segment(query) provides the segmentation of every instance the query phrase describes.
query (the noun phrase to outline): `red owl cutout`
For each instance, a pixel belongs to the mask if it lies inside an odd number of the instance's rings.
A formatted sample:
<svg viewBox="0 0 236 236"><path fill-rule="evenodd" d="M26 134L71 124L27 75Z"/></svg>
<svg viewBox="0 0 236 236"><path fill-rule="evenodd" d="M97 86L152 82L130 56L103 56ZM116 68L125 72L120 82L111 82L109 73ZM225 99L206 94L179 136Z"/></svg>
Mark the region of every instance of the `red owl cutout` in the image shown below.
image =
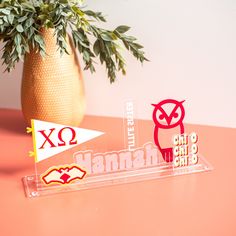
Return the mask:
<svg viewBox="0 0 236 236"><path fill-rule="evenodd" d="M156 145L160 151L162 155L164 160L167 162L172 162L173 160L173 148L161 144L160 139L161 135L160 135L160 131L177 128L179 129L178 133L182 134L184 133L184 129L183 120L185 115L185 111L183 105L184 101L180 102L177 101L172 99L168 99L156 104L151 104L155 107L153 113L153 120L155 124L154 135L154 140ZM161 132L164 136L166 132ZM166 108L170 108L168 107L172 107L171 110ZM171 140L172 136L168 138ZM167 111L167 109L169 111L169 115ZM166 138L167 134L165 137Z"/></svg>

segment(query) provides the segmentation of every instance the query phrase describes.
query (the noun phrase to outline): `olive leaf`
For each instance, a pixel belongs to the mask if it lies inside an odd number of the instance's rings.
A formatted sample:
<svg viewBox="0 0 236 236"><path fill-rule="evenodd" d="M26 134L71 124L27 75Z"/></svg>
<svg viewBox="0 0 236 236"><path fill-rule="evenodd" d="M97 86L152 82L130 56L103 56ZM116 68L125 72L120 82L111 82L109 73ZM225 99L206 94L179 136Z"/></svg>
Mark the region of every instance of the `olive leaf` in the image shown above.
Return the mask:
<svg viewBox="0 0 236 236"><path fill-rule="evenodd" d="M130 28L131 27L123 25L118 27L114 30L120 33L124 33L128 31Z"/></svg>

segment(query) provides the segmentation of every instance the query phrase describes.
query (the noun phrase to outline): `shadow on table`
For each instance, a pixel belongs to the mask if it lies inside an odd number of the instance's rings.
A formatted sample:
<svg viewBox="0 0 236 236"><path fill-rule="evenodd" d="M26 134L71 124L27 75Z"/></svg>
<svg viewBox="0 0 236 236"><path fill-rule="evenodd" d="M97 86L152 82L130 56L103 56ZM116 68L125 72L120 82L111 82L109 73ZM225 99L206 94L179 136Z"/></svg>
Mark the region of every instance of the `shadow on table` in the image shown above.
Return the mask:
<svg viewBox="0 0 236 236"><path fill-rule="evenodd" d="M27 169L29 169L29 166L22 166L20 167L0 167L0 176L3 175L11 175L15 174L19 172L21 172Z"/></svg>
<svg viewBox="0 0 236 236"><path fill-rule="evenodd" d="M0 109L0 133L2 129L3 130L17 134L26 135L27 135L25 129L26 131L26 125L24 121L22 113L18 110L4 109Z"/></svg>

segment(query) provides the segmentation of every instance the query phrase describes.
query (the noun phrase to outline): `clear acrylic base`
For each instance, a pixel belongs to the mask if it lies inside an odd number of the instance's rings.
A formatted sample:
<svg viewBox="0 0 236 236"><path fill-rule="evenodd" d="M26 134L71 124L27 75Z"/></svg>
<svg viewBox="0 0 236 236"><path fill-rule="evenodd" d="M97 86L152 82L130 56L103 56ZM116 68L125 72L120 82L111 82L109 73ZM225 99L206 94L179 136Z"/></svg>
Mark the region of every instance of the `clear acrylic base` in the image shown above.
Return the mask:
<svg viewBox="0 0 236 236"><path fill-rule="evenodd" d="M139 181L157 179L161 178L195 173L209 171L213 169L211 165L203 157L199 157L198 164L194 165L187 166L181 167L173 167L172 163L163 162L158 165L154 167L146 167L141 169L133 170L128 170L117 172L113 172L105 174L100 174L87 176L86 178L77 182L72 183L68 185L52 185L48 186L44 185L40 179L38 175L27 176L23 177L23 183L25 191L26 196L30 198L68 192L95 188L99 187L119 184L130 183Z"/></svg>

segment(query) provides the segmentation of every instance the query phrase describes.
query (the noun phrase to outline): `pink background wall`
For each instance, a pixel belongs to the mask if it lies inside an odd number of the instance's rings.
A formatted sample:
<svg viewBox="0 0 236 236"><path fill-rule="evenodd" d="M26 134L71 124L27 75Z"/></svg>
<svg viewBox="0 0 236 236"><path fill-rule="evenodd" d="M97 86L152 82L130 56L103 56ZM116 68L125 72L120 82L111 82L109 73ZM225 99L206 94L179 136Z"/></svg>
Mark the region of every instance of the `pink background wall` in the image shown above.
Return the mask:
<svg viewBox="0 0 236 236"><path fill-rule="evenodd" d="M98 115L123 116L123 102L127 99L132 99L138 103L138 111L137 116L148 120L151 115L149 104L154 103L166 98L186 99L185 106L188 112L185 122L192 123L232 127L236 127L236 114L235 107L236 95L235 91L236 85L236 2L232 0L201 0L197 1L191 0L149 0L144 2L132 0L122 0L118 1L102 0L93 1L87 0L88 5L93 9L103 11L110 21L108 25L112 27L122 24L126 24L132 27L130 34L136 35L141 43L145 45L147 56L151 61L142 67L131 57L127 56L128 72L126 78L120 76L115 84L111 85L106 78L105 69L97 66L97 73L92 75L86 71L85 76L85 82L87 98L87 113ZM0 107L13 108L20 108L20 90L22 65L18 65L17 70L10 74L0 74Z"/></svg>

